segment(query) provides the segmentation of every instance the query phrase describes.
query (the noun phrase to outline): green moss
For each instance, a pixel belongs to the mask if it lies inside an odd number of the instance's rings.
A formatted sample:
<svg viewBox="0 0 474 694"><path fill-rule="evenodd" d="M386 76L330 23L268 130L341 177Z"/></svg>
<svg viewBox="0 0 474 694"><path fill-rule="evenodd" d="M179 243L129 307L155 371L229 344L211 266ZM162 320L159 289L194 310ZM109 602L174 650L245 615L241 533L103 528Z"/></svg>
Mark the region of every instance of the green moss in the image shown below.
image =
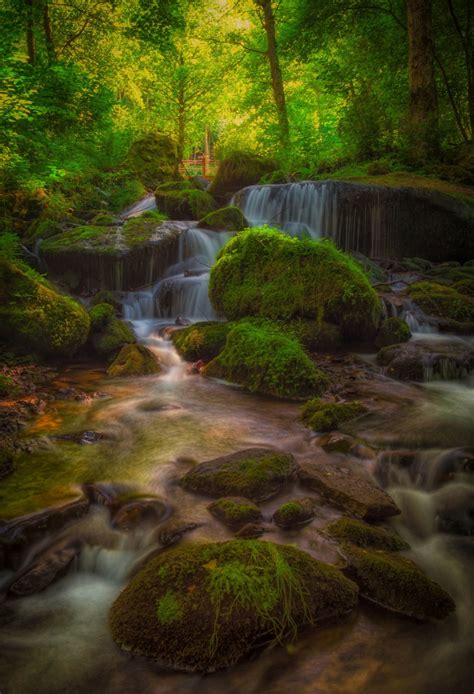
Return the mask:
<svg viewBox="0 0 474 694"><path fill-rule="evenodd" d="M338 541L343 542L349 542L361 547L366 548L379 549L389 551L397 551L409 549L409 545L405 542L397 535L390 533L382 528L371 526L361 521L345 518L341 518L325 527L325 532Z"/></svg>
<svg viewBox="0 0 474 694"><path fill-rule="evenodd" d="M159 600L157 604L157 616L160 623L164 625L173 623L182 619L184 615L184 611L182 606L179 601L179 597L174 591L167 591Z"/></svg>
<svg viewBox="0 0 474 694"><path fill-rule="evenodd" d="M261 157L250 152L236 151L231 153L222 160L210 189L210 191L216 198L225 200L230 198L232 194L245 187L250 185L257 184L263 176L271 173L277 169L276 162Z"/></svg>
<svg viewBox="0 0 474 694"><path fill-rule="evenodd" d="M249 500L242 497L227 497L219 499L208 506L210 513L228 525L233 528L239 528L248 523L261 520L262 516L260 511L256 504Z"/></svg>
<svg viewBox="0 0 474 694"><path fill-rule="evenodd" d="M360 403L356 401L349 403L327 403L315 398L307 402L302 409L301 418L304 423L315 431L329 431L336 428L341 424L360 416L367 411L366 407Z"/></svg>
<svg viewBox="0 0 474 694"><path fill-rule="evenodd" d="M195 324L178 331L173 332L172 339L174 345L181 356L187 361L193 361L202 360L207 361L214 358L221 352L225 345L228 333L233 324L215 321L210 321Z"/></svg>
<svg viewBox="0 0 474 694"><path fill-rule="evenodd" d="M393 554L378 550L368 550L347 544L342 548L350 563L348 574L359 586L362 595L391 610L423 620L432 618L439 619L444 619L455 609L455 605L451 597L436 583L430 580L418 566L411 561L397 554Z"/></svg>
<svg viewBox="0 0 474 694"><path fill-rule="evenodd" d="M113 309L118 309L121 305L115 298L113 292L109 290L101 290L95 294L92 300L92 306L104 303L109 304L115 308Z"/></svg>
<svg viewBox="0 0 474 694"><path fill-rule="evenodd" d="M206 366L203 372L205 376L221 378L241 385L251 391L280 397L301 398L308 395L322 393L327 383L327 378L313 363L305 353L296 339L286 336L275 326L270 323L258 325L251 322L242 321L234 326L229 332L225 346L222 352Z"/></svg>
<svg viewBox="0 0 474 694"><path fill-rule="evenodd" d="M92 343L94 348L99 355L109 357L120 350L126 344L132 344L136 341L134 333L125 322L114 317L107 324L101 331L92 335Z"/></svg>
<svg viewBox="0 0 474 694"><path fill-rule="evenodd" d="M25 269L0 259L0 335L5 339L47 355L70 356L86 341L89 329L89 318L84 308L71 298L58 293L52 286L31 270Z"/></svg>
<svg viewBox="0 0 474 694"><path fill-rule="evenodd" d="M427 314L443 318L451 319L463 323L474 322L474 299L468 295L462 294L454 288L432 282L423 281L415 283L409 287L408 292L415 303L419 305Z"/></svg>
<svg viewBox="0 0 474 694"><path fill-rule="evenodd" d="M105 328L115 317L115 311L113 306L108 303L98 303L90 309L89 314L91 327L91 331L95 332L99 332Z"/></svg>
<svg viewBox="0 0 474 694"><path fill-rule="evenodd" d="M229 231L240 231L247 227L248 225L247 221L239 208L235 206L228 206L210 213L199 221L198 226L201 228Z"/></svg>
<svg viewBox="0 0 474 694"><path fill-rule="evenodd" d="M137 217L130 219L123 225L122 232L125 243L130 248L141 245L149 241L155 232L157 228L167 217L159 211L148 211Z"/></svg>
<svg viewBox="0 0 474 694"><path fill-rule="evenodd" d="M110 614L110 624L114 640L124 649L153 658L169 667L200 672L211 672L235 664L251 651L272 641L279 642L288 638L296 638L301 628L346 613L356 605L357 588L336 569L315 560L296 548L252 540L235 540L230 542L198 545L189 544L166 552L149 562L115 601ZM165 597L164 621L157 616L157 610Z"/></svg>
<svg viewBox="0 0 474 694"><path fill-rule="evenodd" d="M408 324L402 319L396 317L392 317L383 321L381 325L375 341L375 344L378 349L395 344L406 342L410 339L411 333Z"/></svg>
<svg viewBox="0 0 474 694"><path fill-rule="evenodd" d="M341 252L328 240L320 241L292 238L275 229L265 227L246 230L232 238L221 251L211 271L209 294L215 309L232 320L246 316L257 316L265 318L285 320L302 318L315 320L319 323L324 320L339 326L345 337L371 338L379 321L381 310L380 302L361 267L350 257Z"/></svg>
<svg viewBox="0 0 474 694"><path fill-rule="evenodd" d="M107 374L112 377L127 376L142 376L160 373L160 365L157 359L151 350L142 345L132 344L127 344L122 347L119 353L107 370Z"/></svg>
<svg viewBox="0 0 474 694"><path fill-rule="evenodd" d="M53 252L63 250L72 250L76 249L87 250L93 250L96 252L107 252L114 251L116 246L116 229L107 227L88 225L83 225L69 230L43 241L42 248L42 252Z"/></svg>
<svg viewBox="0 0 474 694"><path fill-rule="evenodd" d="M114 217L107 213L98 213L92 220L92 226L110 226L114 225L116 221Z"/></svg>
<svg viewBox="0 0 474 694"><path fill-rule="evenodd" d="M190 491L216 497L238 496L258 502L269 498L279 491L288 480L293 476L295 468L292 456L287 453L265 449L251 449L238 452L229 456L200 464L193 468L182 478L181 483L184 488Z"/></svg>
<svg viewBox="0 0 474 694"><path fill-rule="evenodd" d="M207 192L196 188L188 181L177 186L174 184L165 184L158 186L155 192L156 203L158 208L170 218L179 220L194 219L194 220L203 218L215 209L215 203L211 195Z"/></svg>
<svg viewBox="0 0 474 694"><path fill-rule="evenodd" d="M304 348L310 352L332 352L341 348L342 340L341 332L338 326L322 321L299 319L300 320L288 321L279 324L284 332L295 336Z"/></svg>
<svg viewBox="0 0 474 694"><path fill-rule="evenodd" d="M474 296L474 279L462 279L462 280L455 282L452 287L454 289L458 292L462 294L466 294L470 296Z"/></svg>
<svg viewBox="0 0 474 694"><path fill-rule="evenodd" d="M154 188L160 183L179 178L177 150L174 141L166 134L159 132L152 132L133 142L123 166L132 171L143 184L149 188Z"/></svg>
<svg viewBox="0 0 474 694"><path fill-rule="evenodd" d="M291 528L303 525L311 521L314 517L314 503L312 499L306 498L304 499L297 499L291 500L281 505L274 514L273 517L274 522L279 526L283 528Z"/></svg>
<svg viewBox="0 0 474 694"><path fill-rule="evenodd" d="M9 395L13 395L19 391L19 389L17 385L13 379L7 375L0 373L0 397L8 396Z"/></svg>

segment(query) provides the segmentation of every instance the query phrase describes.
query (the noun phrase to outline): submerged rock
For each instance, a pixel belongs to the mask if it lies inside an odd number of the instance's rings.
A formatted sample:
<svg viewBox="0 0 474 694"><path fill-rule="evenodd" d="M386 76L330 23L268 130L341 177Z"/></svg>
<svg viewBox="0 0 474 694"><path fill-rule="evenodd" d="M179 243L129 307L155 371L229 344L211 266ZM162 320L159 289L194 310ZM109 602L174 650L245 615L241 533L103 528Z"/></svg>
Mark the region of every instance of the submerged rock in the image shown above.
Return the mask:
<svg viewBox="0 0 474 694"><path fill-rule="evenodd" d="M136 498L121 506L112 519L112 523L113 527L128 531L136 528L141 525L153 523L154 524L164 519L168 512L168 507L161 499L155 498Z"/></svg>
<svg viewBox="0 0 474 694"><path fill-rule="evenodd" d="M79 555L81 548L81 542L77 540L73 540L67 539L54 545L38 557L18 576L14 578L9 587L9 593L19 597L23 597L29 595L42 591L66 572L75 558Z"/></svg>
<svg viewBox="0 0 474 694"><path fill-rule="evenodd" d="M461 378L467 375L474 366L474 350L467 344L459 340L416 340L405 344L392 346L384 348L378 353L377 358L378 363L385 367L387 375L400 380L428 381L435 377L449 380Z"/></svg>
<svg viewBox="0 0 474 694"><path fill-rule="evenodd" d="M354 465L349 466L349 462L305 462L299 465L298 475L300 482L311 489L320 493L334 503L355 516L367 520L380 520L399 514L400 510L390 496L382 489L369 479Z"/></svg>
<svg viewBox="0 0 474 694"><path fill-rule="evenodd" d="M243 497L224 497L212 503L207 507L210 513L227 525L232 528L239 528L249 523L258 521L262 519L262 515L260 510L257 505L250 500Z"/></svg>
<svg viewBox="0 0 474 694"><path fill-rule="evenodd" d="M315 516L314 508L315 500L310 498L295 498L281 505L273 515L273 520L275 524L284 529L290 529L304 525L312 521Z"/></svg>
<svg viewBox="0 0 474 694"><path fill-rule="evenodd" d="M142 344L130 344L122 347L119 353L107 370L107 374L112 377L127 376L142 376L156 374L160 373L161 369L159 361L153 352Z"/></svg>
<svg viewBox="0 0 474 694"><path fill-rule="evenodd" d="M389 532L383 528L372 526L360 521L348 518L342 518L331 523L324 528L324 532L340 543L344 543L349 542L360 547L366 548L379 549L389 551L397 551L409 549L409 545L393 532Z"/></svg>
<svg viewBox="0 0 474 694"><path fill-rule="evenodd" d="M328 619L342 616L352 609L357 601L357 587L336 569L315 560L296 548L252 540L235 540L230 542L210 544L191 544L166 552L148 563L116 600L110 612L110 624L114 640L124 650L149 657L170 668L195 672L211 672L234 665L251 652L271 642L296 637L301 629Z"/></svg>
<svg viewBox="0 0 474 694"><path fill-rule="evenodd" d="M434 619L444 619L455 610L455 604L450 595L437 583L429 579L421 569L412 561L399 555L373 549L369 550L345 543L343 552L349 564L345 573L359 585L361 596L391 611L421 620Z"/></svg>
<svg viewBox="0 0 474 694"><path fill-rule="evenodd" d="M253 448L245 450L199 464L190 470L181 480L181 485L186 489L193 492L215 497L228 496L240 496L248 498L255 502L263 501L277 494L294 477L297 468L292 455L278 450Z"/></svg>
<svg viewBox="0 0 474 694"><path fill-rule="evenodd" d="M178 543L186 533L191 532L199 527L199 524L195 522L189 522L174 518L161 525L156 535L157 539L162 547L168 547Z"/></svg>

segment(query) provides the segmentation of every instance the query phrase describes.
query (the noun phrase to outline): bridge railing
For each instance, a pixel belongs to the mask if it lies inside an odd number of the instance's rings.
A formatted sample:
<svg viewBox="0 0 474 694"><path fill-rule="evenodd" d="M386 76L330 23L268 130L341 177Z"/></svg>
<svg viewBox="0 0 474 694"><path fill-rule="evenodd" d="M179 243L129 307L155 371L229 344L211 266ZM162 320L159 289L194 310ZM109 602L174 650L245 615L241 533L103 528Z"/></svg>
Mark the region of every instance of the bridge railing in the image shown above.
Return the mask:
<svg viewBox="0 0 474 694"><path fill-rule="evenodd" d="M192 159L182 160L179 166L180 173L185 176L192 176L201 175L212 178L215 174L220 162L212 158L197 157Z"/></svg>

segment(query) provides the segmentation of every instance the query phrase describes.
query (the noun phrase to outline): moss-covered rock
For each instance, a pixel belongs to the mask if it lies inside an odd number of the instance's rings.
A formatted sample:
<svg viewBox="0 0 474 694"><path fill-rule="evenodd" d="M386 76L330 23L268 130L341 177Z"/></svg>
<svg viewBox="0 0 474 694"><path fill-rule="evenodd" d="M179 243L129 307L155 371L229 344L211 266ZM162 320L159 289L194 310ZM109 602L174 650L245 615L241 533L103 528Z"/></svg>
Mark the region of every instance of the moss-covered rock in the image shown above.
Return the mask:
<svg viewBox="0 0 474 694"><path fill-rule="evenodd" d="M408 324L402 319L396 317L392 317L383 321L378 332L375 342L375 346L379 349L391 345L407 342L411 338L411 333Z"/></svg>
<svg viewBox="0 0 474 694"><path fill-rule="evenodd" d="M399 380L428 381L435 377L440 377L446 380L462 378L466 376L474 366L474 350L467 344L461 341L437 340L430 339L412 341L404 344L394 345L381 349L377 355L377 362L384 367L385 373L391 377Z"/></svg>
<svg viewBox="0 0 474 694"><path fill-rule="evenodd" d="M327 384L327 378L313 363L302 349L297 340L282 333L278 327L269 323L259 324L243 321L230 328L224 348L203 370L203 375L223 379L243 386L250 391L285 398L303 398L308 395L321 393Z"/></svg>
<svg viewBox="0 0 474 694"><path fill-rule="evenodd" d="M281 329L286 332L295 336L306 350L310 352L332 352L340 349L342 342L342 337L341 332L338 326L323 321L299 319L300 320L286 321L281 324Z"/></svg>
<svg viewBox="0 0 474 694"><path fill-rule="evenodd" d="M329 240L317 241L289 237L275 229L265 227L246 230L232 238L221 251L211 271L209 290L211 300L216 310L231 319L252 316L280 320L303 318L334 323L340 327L345 337L354 337L366 339L373 337L381 312L380 302L361 267L351 258L340 251Z"/></svg>
<svg viewBox="0 0 474 694"><path fill-rule="evenodd" d="M271 160L266 159L252 153L240 151L235 151L224 158L221 162L209 191L219 200L227 201L236 192L242 188L259 183L263 176L270 174L277 169L277 163Z"/></svg>
<svg viewBox="0 0 474 694"><path fill-rule="evenodd" d="M130 149L124 166L135 174L147 188L154 188L159 184L168 181L177 180L179 176L179 165L176 146L172 139L163 133L157 132L148 134L134 142Z"/></svg>
<svg viewBox="0 0 474 694"><path fill-rule="evenodd" d="M216 206L214 200L211 195L207 192L197 188L189 182L173 182L160 185L155 191L156 202L158 209L167 215L170 219L179 220L194 220L203 218L214 210Z"/></svg>
<svg viewBox="0 0 474 694"><path fill-rule="evenodd" d="M453 289L462 294L466 294L474 298L474 279L463 279L454 283L452 286Z"/></svg>
<svg viewBox="0 0 474 694"><path fill-rule="evenodd" d="M152 351L140 344L127 344L122 347L112 363L107 370L107 374L112 377L127 376L142 376L160 373L161 368L158 360Z"/></svg>
<svg viewBox="0 0 474 694"><path fill-rule="evenodd" d="M455 608L454 601L444 589L426 576L424 572L412 561L399 555L373 549L366 549L349 544L345 544L342 549L350 565L345 573L359 585L362 596L392 611L422 620L431 619L445 619Z"/></svg>
<svg viewBox="0 0 474 694"><path fill-rule="evenodd" d="M357 601L357 587L336 569L315 560L296 548L252 540L235 540L230 542L210 544L191 544L167 551L148 563L116 600L110 612L110 624L114 640L124 650L153 658L163 665L174 669L201 672L211 672L234 665L250 652L271 641L280 642L287 639L295 639L301 628L344 615L354 607Z"/></svg>
<svg viewBox="0 0 474 694"><path fill-rule="evenodd" d="M98 303L89 310L89 314L91 329L94 332L99 332L105 328L115 317L115 311L113 306L108 303Z"/></svg>
<svg viewBox="0 0 474 694"><path fill-rule="evenodd" d="M214 516L230 527L238 529L247 524L256 522L262 520L262 515L257 505L250 500L243 497L225 497L211 503L208 507L209 512Z"/></svg>
<svg viewBox="0 0 474 694"><path fill-rule="evenodd" d="M116 312L122 305L116 300L113 292L109 290L101 290L95 294L91 302L92 306L97 306L95 305L104 303L109 304L115 308Z"/></svg>
<svg viewBox="0 0 474 694"><path fill-rule="evenodd" d="M375 527L361 521L347 518L342 518L331 523L324 528L324 532L334 539L338 542L346 543L348 542L363 548L379 549L391 552L405 550L409 549L409 545L400 538L399 536L380 527Z"/></svg>
<svg viewBox="0 0 474 694"><path fill-rule="evenodd" d="M221 352L225 345L228 333L233 324L216 321L208 321L194 324L183 329L172 333L172 342L181 356L187 361L196 361L201 360L208 361L214 358Z"/></svg>
<svg viewBox="0 0 474 694"><path fill-rule="evenodd" d="M220 231L240 231L244 229L248 226L248 223L240 209L235 206L228 206L211 212L199 221L198 226L202 228Z"/></svg>
<svg viewBox="0 0 474 694"><path fill-rule="evenodd" d="M114 317L105 325L104 328L95 333L92 333L91 338L92 344L95 350L100 356L111 357L119 351L125 344L132 344L137 341L133 332L125 322Z"/></svg>
<svg viewBox="0 0 474 694"><path fill-rule="evenodd" d="M314 398L306 403L302 409L301 418L304 423L315 431L329 431L336 428L341 424L367 413L367 408L359 402L355 401L348 403L330 403L324 402L318 398Z"/></svg>
<svg viewBox="0 0 474 694"><path fill-rule="evenodd" d="M470 323L474 322L474 298L468 295L461 293L455 288L431 282L423 281L411 285L408 291L413 301L422 308L426 314L441 318L445 318L463 323Z"/></svg>
<svg viewBox="0 0 474 694"><path fill-rule="evenodd" d="M58 356L71 356L83 345L87 338L89 330L89 318L84 308L71 298L58 293L51 284L28 268L15 265L0 258L0 334L3 338L45 355Z"/></svg>
<svg viewBox="0 0 474 694"><path fill-rule="evenodd" d="M181 485L189 491L214 497L237 496L248 498L255 502L263 501L277 494L295 475L296 467L292 455L278 450L256 448L243 450L236 453L199 464L190 470L181 480Z"/></svg>
<svg viewBox="0 0 474 694"><path fill-rule="evenodd" d="M310 498L295 498L281 505L273 515L273 519L276 525L284 529L290 529L307 524L312 521L315 516L314 510L315 500Z"/></svg>

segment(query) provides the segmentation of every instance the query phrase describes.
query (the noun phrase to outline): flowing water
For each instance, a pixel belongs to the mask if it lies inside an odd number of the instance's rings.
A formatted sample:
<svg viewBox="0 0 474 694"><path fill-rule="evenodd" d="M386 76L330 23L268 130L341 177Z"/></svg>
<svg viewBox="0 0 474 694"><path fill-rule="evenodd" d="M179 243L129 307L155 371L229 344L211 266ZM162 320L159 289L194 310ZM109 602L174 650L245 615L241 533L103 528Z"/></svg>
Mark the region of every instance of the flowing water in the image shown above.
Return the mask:
<svg viewBox="0 0 474 694"><path fill-rule="evenodd" d="M363 603L347 620L313 631L291 648L278 647L228 671L205 677L167 672L147 660L129 657L114 646L107 626L107 611L137 565L159 545L153 525L126 531L111 527L108 511L99 506L67 529L66 536L80 539L83 551L68 574L39 594L3 603L0 615L0 691L4 694L82 692L182 694L259 693L285 694L290 690L323 694L398 694L407 690L422 694L471 693L474 634L472 573L474 560L473 428L474 388L470 378L412 386L381 379L377 400L396 400L398 389L413 404L399 408L377 427L362 422L357 433L381 451L377 458L359 462L394 496L403 513L392 524L411 545L409 555L454 596L457 612L441 624L421 624L380 611ZM165 501L170 515L199 526L182 541L231 539L232 533L210 516L206 508L208 500L184 492L176 481L195 462L252 446L269 446L291 451L297 460L309 459L319 453L318 437L298 422L298 405L248 394L241 389L190 374L163 330L178 318L201 320L215 317L206 294L210 265L229 235L191 227L182 235L178 257L165 278L149 289L122 295L124 317L131 321L138 338L158 355L164 368L161 375L114 381L78 366L61 374L61 383L104 392L104 396L84 402L56 401L24 432L44 445L2 483L33 511L74 492L74 486L86 482L106 482L113 487L157 495ZM318 530L340 513L321 501L315 522L298 531L273 530L266 538L279 542L293 543L322 561L337 561L335 549ZM103 439L92 445L81 445L56 436L84 430L101 432ZM266 520L284 500L307 492L296 486L261 506ZM408 448L414 460L409 467L400 464L395 451ZM284 221L302 223L316 229L306 219ZM454 435L442 442L440 432ZM12 572L4 571L3 579L8 582ZM255 223L260 212L255 201Z"/></svg>

